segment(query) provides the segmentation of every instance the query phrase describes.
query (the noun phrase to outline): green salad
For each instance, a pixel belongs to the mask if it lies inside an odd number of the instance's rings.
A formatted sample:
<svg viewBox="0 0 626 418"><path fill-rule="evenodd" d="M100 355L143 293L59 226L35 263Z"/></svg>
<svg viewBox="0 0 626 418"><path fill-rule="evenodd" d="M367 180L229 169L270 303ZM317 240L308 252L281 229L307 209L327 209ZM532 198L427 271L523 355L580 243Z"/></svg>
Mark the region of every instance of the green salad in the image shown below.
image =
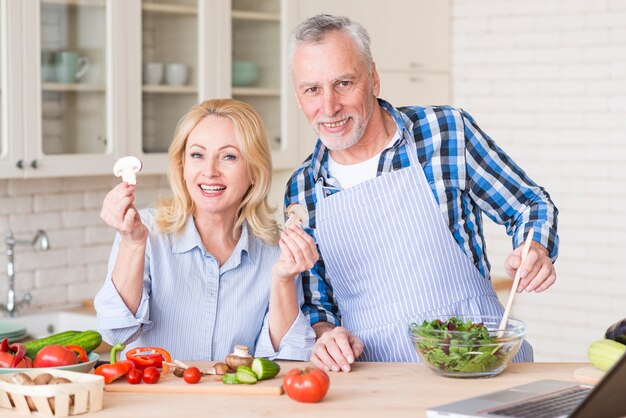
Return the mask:
<svg viewBox="0 0 626 418"><path fill-rule="evenodd" d="M482 322L476 323L469 321L464 321L456 317L452 317L446 321L439 320L425 321L420 325L416 323L411 324L411 333L422 338L414 338L415 348L430 365L446 372L462 372L473 373L490 371L502 366L506 359L508 350L505 345L500 345L495 336L490 336L487 328Z"/></svg>

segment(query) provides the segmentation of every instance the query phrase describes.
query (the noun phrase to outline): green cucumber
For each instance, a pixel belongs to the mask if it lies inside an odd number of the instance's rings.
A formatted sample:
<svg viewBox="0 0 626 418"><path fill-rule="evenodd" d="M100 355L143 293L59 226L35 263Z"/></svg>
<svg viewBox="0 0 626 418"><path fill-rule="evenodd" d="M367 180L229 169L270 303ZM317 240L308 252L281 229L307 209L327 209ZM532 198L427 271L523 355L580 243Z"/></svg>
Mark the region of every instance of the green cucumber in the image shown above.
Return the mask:
<svg viewBox="0 0 626 418"><path fill-rule="evenodd" d="M626 345L620 343L609 339L603 339L605 340L594 341L590 346L588 350L588 358L591 363L600 370L607 371L626 353Z"/></svg>
<svg viewBox="0 0 626 418"><path fill-rule="evenodd" d="M65 345L67 340L76 335L80 334L80 331L71 330L55 334L42 338L24 343L27 351L26 354L30 359L34 359L36 355L40 350L46 346L51 345Z"/></svg>
<svg viewBox="0 0 626 418"><path fill-rule="evenodd" d="M236 376L236 373L226 373L222 378L223 383L228 384L237 384L239 383Z"/></svg>
<svg viewBox="0 0 626 418"><path fill-rule="evenodd" d="M237 368L236 375L236 379L239 383L250 384L255 384L258 380L257 376L254 371L250 368L242 365Z"/></svg>
<svg viewBox="0 0 626 418"><path fill-rule="evenodd" d="M92 330L87 330L73 336L66 342L61 345L76 345L80 346L85 349L86 352L89 353L95 349L100 345L102 341L102 337L100 333L96 331Z"/></svg>
<svg viewBox="0 0 626 418"><path fill-rule="evenodd" d="M255 358L252 363L251 368L256 375L259 380L263 380L270 379L276 376L280 371L280 366L276 362L263 358Z"/></svg>

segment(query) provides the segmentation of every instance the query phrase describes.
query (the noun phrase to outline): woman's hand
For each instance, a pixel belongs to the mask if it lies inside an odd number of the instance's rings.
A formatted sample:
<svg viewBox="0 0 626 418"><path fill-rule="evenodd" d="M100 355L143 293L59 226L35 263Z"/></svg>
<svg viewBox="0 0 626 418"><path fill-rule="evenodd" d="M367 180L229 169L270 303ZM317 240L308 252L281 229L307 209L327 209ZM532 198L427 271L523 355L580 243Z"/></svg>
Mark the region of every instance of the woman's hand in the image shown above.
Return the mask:
<svg viewBox="0 0 626 418"><path fill-rule="evenodd" d="M273 265L272 271L274 278L287 282L292 282L295 276L302 272L312 268L319 258L319 256L316 245L312 237L308 234L297 224L286 229L281 235L279 246L281 250L280 256L277 262Z"/></svg>
<svg viewBox="0 0 626 418"><path fill-rule="evenodd" d="M134 196L135 186L122 182L113 188L105 197L100 215L106 224L116 229L122 238L129 243L144 243L148 235L148 229L142 222L137 210L134 205Z"/></svg>

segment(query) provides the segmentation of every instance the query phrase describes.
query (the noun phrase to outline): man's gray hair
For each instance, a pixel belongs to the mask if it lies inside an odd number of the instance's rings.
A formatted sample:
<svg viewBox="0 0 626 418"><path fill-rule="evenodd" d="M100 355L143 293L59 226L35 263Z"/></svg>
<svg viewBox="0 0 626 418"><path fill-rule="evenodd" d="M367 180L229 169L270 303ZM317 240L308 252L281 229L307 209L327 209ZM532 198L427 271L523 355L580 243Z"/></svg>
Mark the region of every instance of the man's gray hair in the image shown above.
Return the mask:
<svg viewBox="0 0 626 418"><path fill-rule="evenodd" d="M307 43L319 43L323 41L327 34L333 31L339 31L348 35L353 40L358 52L367 68L369 74L372 73L374 63L370 48L370 38L366 30L361 24L351 21L348 17L325 14L320 14L309 18L300 23L293 31L288 43L288 61L291 69L293 66L293 56L295 48L299 45Z"/></svg>

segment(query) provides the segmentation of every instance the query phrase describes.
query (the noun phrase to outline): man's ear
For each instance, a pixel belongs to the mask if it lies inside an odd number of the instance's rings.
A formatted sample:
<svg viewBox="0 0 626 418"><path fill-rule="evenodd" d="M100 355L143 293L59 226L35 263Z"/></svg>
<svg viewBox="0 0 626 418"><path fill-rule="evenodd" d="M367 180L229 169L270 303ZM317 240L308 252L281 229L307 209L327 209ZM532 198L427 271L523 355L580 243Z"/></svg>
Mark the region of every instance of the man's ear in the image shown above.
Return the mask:
<svg viewBox="0 0 626 418"><path fill-rule="evenodd" d="M380 93L380 78L376 68L376 64L374 63L373 62L372 73L372 92L374 96L374 97L378 97Z"/></svg>

